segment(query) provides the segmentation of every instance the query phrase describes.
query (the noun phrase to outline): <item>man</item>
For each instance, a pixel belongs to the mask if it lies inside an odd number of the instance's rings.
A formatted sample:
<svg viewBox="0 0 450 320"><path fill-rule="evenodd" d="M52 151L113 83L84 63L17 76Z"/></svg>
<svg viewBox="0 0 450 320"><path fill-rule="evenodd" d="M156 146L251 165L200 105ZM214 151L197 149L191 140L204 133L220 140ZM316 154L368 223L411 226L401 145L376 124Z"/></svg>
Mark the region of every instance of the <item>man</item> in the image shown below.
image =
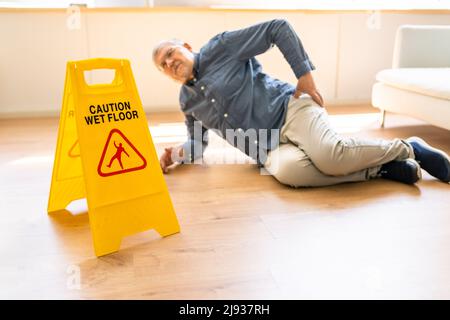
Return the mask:
<svg viewBox="0 0 450 320"><path fill-rule="evenodd" d="M421 167L435 177L445 182L450 182L450 159L444 152L431 147L419 138L413 137L406 140L396 139L389 141L377 139L344 138L332 130L328 122L323 99L315 85L311 72L315 69L294 30L287 21L277 19L232 32L224 32L214 37L195 54L190 45L179 40L163 41L154 48L153 59L159 70L182 85L180 95L180 106L185 115L189 139L185 144L174 148L166 148L159 162L164 173L175 162L191 162L200 157L208 142L208 129L214 129L231 144L253 158L280 182L295 187L322 186L355 181L362 181L379 177L414 185L421 177ZM298 80L296 87L265 74L255 56L263 53L274 45L278 47L289 64Z"/></svg>

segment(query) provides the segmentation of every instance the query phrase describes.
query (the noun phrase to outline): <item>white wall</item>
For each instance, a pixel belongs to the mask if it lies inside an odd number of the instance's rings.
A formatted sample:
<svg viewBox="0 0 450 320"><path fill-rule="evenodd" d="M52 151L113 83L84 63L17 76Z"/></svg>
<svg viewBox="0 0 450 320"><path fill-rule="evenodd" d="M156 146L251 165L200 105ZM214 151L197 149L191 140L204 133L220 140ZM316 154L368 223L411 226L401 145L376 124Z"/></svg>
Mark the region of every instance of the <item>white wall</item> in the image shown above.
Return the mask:
<svg viewBox="0 0 450 320"><path fill-rule="evenodd" d="M402 24L450 24L450 14L399 14L389 13L381 14L379 29L367 28L369 13L307 13L299 11L266 12L262 11L159 10L97 10L81 12L81 29L71 31L67 26L68 15L64 10L40 11L0 11L0 38L2 42L0 48L0 117L58 114L61 104L64 82L66 61L96 57L109 57L130 59L137 85L146 111L176 110L178 106L178 84L162 76L151 63L151 50L153 45L162 39L176 37L189 41L195 50L217 33L243 27L262 21L275 18L285 18L289 20L301 38L317 69L315 73L316 81L326 100L329 104L348 103L369 103L372 85L377 71L390 67L396 27ZM259 57L266 72L278 78L295 83L293 73L276 48Z"/></svg>

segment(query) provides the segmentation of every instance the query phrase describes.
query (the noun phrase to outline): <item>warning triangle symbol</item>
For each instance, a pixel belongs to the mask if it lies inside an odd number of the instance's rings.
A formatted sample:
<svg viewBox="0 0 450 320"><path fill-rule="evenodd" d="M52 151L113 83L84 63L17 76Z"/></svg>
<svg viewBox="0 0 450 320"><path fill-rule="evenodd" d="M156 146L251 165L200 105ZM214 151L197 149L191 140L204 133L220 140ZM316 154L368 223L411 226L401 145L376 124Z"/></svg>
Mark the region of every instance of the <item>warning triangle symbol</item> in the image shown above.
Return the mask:
<svg viewBox="0 0 450 320"><path fill-rule="evenodd" d="M147 166L147 162L140 152L136 148L125 136L119 129L112 129L109 134L106 142L99 162L97 171L100 176L105 177L143 169Z"/></svg>

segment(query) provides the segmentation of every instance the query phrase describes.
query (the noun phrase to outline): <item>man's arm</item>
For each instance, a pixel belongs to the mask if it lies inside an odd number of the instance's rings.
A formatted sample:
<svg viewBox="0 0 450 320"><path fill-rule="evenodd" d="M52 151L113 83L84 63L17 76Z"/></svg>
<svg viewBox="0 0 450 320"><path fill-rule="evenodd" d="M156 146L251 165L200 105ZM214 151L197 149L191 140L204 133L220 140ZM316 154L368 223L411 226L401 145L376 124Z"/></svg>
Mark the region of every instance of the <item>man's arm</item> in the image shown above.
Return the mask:
<svg viewBox="0 0 450 320"><path fill-rule="evenodd" d="M278 47L291 67L297 79L301 77L302 75L315 69L306 52L299 38L289 23L285 20L280 19L277 19L262 23L243 29L224 33L223 36L227 49L240 60L247 60L257 55L264 53L274 45Z"/></svg>
<svg viewBox="0 0 450 320"><path fill-rule="evenodd" d="M188 140L182 145L183 151L183 159L182 159L184 163L191 163L198 158L202 157L204 150L207 146L209 141L208 138L208 129L202 126L201 122L191 115L187 114L185 116L185 122L187 129L188 136Z"/></svg>
<svg viewBox="0 0 450 320"><path fill-rule="evenodd" d="M309 94L316 103L323 106L323 99L315 85L311 72L315 67L310 60L298 36L290 24L286 20L278 19L258 24L244 29L223 33L222 38L225 45L225 49L239 60L247 60L257 55L264 53L274 45L278 47L293 71L298 81L294 97L298 98L302 92Z"/></svg>

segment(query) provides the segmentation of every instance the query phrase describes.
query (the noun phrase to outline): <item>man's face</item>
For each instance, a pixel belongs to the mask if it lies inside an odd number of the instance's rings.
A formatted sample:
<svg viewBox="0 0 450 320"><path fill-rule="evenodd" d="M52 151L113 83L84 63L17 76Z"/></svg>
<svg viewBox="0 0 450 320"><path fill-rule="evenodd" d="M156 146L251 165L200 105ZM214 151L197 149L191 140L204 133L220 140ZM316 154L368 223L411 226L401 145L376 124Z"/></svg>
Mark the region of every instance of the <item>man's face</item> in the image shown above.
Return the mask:
<svg viewBox="0 0 450 320"><path fill-rule="evenodd" d="M184 83L192 78L193 74L194 58L191 47L187 44L181 45L173 45L169 44L161 48L155 58L155 64L157 65L158 69L171 78L178 82Z"/></svg>

